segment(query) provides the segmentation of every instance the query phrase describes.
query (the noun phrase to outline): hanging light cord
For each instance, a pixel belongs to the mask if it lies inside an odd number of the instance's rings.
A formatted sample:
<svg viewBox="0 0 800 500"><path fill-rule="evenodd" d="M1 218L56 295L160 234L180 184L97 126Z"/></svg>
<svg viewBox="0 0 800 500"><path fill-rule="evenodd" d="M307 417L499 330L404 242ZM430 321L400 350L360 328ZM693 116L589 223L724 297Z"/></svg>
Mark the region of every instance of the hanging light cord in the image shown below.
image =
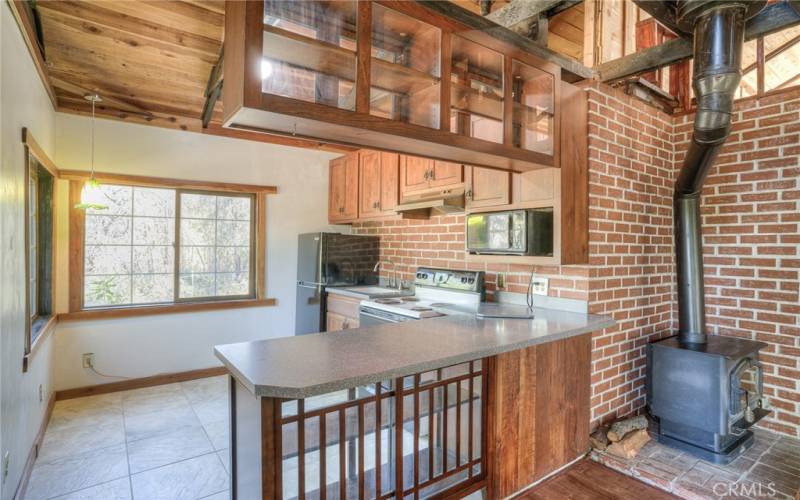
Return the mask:
<svg viewBox="0 0 800 500"><path fill-rule="evenodd" d="M91 168L90 179L94 179L94 158L95 150L94 152L95 124L95 108L97 97L97 93L91 98L92 108L91 133L90 146L91 144L91 151L90 155L91 161Z"/></svg>

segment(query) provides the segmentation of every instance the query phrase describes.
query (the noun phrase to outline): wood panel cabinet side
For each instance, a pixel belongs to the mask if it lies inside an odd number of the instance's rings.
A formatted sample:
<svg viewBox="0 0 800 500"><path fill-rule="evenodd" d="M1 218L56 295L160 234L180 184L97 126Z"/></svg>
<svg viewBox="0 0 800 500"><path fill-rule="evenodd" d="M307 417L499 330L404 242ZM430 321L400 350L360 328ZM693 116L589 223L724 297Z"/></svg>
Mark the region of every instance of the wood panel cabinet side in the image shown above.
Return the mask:
<svg viewBox="0 0 800 500"><path fill-rule="evenodd" d="M560 170L561 200L560 226L565 229L561 234L561 263L566 264L589 264L589 183L588 160L588 96L586 92L575 86L562 82L561 89L562 100L561 107L565 116L569 116L571 120L563 120L560 134L561 166Z"/></svg>
<svg viewBox="0 0 800 500"><path fill-rule="evenodd" d="M330 222L335 222L342 219L343 199L344 165L345 157L332 159L329 164L328 203L328 218Z"/></svg>

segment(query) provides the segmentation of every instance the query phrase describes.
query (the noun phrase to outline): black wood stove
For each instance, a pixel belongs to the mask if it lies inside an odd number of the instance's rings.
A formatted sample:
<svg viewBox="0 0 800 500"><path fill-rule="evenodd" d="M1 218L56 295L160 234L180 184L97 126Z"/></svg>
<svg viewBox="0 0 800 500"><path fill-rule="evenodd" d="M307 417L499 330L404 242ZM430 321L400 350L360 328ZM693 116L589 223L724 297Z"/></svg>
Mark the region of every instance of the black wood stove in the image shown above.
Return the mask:
<svg viewBox="0 0 800 500"><path fill-rule="evenodd" d="M763 399L761 366L758 359L758 351L767 345L761 342L711 335L705 344L681 344L679 337L675 336L648 345L647 386L649 412L657 417L656 436L658 441L679 448L714 463L728 463L746 450L755 440L749 428L768 413Z"/></svg>
<svg viewBox="0 0 800 500"><path fill-rule="evenodd" d="M676 182L674 194L674 213L679 325L679 335L648 345L647 405L657 424L657 439L716 463L728 463L750 446L755 438L748 428L767 414L762 394L762 372L757 353L767 344L750 340L706 335L700 203L703 183L730 132L734 97L741 78L741 58L746 20L759 12L766 2L762 0L672 0L663 2L663 10L670 11L684 35L694 34L693 84L697 105L692 139Z"/></svg>

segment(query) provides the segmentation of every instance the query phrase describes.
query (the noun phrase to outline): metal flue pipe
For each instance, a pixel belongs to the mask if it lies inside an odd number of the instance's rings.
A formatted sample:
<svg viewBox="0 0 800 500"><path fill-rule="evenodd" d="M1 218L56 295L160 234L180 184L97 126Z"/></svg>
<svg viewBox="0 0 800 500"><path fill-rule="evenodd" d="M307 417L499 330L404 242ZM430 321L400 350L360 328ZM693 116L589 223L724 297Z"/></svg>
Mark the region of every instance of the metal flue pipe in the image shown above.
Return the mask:
<svg viewBox="0 0 800 500"><path fill-rule="evenodd" d="M701 233L700 198L703 184L722 146L730 133L734 95L741 79L741 58L746 19L758 12L765 2L744 1L680 0L677 6L678 23L694 33L693 87L697 102L693 136L675 186L674 200L675 248L676 249L680 340L686 344L706 344L702 237Z"/></svg>

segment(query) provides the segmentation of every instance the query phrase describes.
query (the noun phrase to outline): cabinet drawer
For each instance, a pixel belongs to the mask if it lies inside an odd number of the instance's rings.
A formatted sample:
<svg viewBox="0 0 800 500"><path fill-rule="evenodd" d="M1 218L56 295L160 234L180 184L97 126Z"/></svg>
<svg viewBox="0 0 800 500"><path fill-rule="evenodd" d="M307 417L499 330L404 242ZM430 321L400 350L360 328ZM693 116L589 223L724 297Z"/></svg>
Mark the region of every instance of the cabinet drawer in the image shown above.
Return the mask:
<svg viewBox="0 0 800 500"><path fill-rule="evenodd" d="M327 300L327 311L342 315L356 321L359 316L359 307L361 299L352 298L334 294L329 294Z"/></svg>

